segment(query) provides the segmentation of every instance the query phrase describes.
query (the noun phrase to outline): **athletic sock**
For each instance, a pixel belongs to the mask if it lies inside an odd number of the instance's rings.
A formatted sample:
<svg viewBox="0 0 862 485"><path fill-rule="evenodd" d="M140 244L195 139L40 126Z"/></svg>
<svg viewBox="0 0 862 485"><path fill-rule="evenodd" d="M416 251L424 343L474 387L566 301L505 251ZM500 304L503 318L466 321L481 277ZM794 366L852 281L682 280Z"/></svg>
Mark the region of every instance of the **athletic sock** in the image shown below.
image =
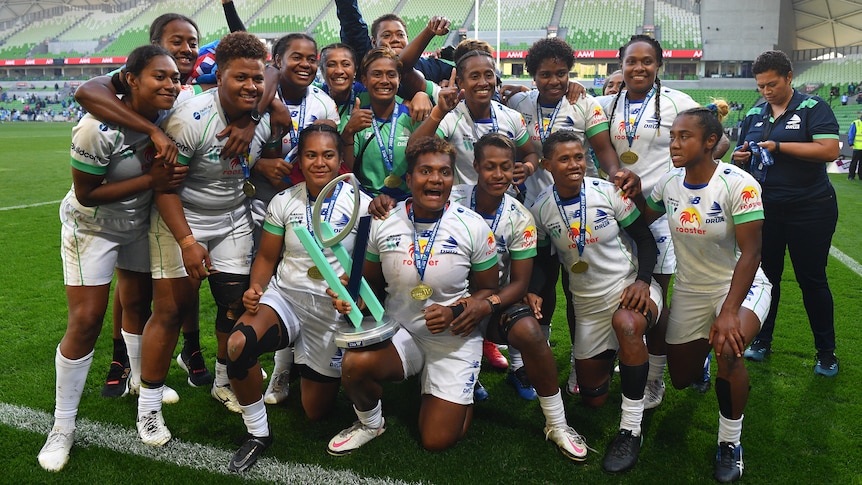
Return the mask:
<svg viewBox="0 0 862 485"><path fill-rule="evenodd" d="M139 417L153 411L160 411L162 408L162 398L164 387L163 383L153 386L152 384L148 385L144 382L141 382L140 392L138 400L138 415Z"/></svg>
<svg viewBox="0 0 862 485"><path fill-rule="evenodd" d="M219 387L224 387L229 386L229 380L227 374L227 367L226 362L221 362L217 359L215 366L215 373L214 386Z"/></svg>
<svg viewBox="0 0 862 485"><path fill-rule="evenodd" d="M284 372L290 372L294 358L294 349L291 347L287 347L283 349L275 351L274 356L274 368L272 378Z"/></svg>
<svg viewBox="0 0 862 485"><path fill-rule="evenodd" d="M55 426L59 426L65 429L74 429L76 416L88 373L92 363L94 350L78 360L71 360L62 355L58 344L55 355L56 380L55 385Z"/></svg>
<svg viewBox="0 0 862 485"><path fill-rule="evenodd" d="M195 352L200 350L200 344L199 339L200 331L196 329L195 331L183 332L183 336L184 342L182 352L187 356L191 356L191 354Z"/></svg>
<svg viewBox="0 0 862 485"><path fill-rule="evenodd" d="M382 403L379 399L374 408L368 411L360 411L354 405L354 409L361 423L367 427L377 429L383 426Z"/></svg>
<svg viewBox="0 0 862 485"><path fill-rule="evenodd" d="M647 382L656 380L663 379L664 372L667 358L666 355L660 355L648 354L649 370L647 379L649 381Z"/></svg>
<svg viewBox="0 0 862 485"><path fill-rule="evenodd" d="M524 366L522 355L520 351L511 346L510 345L508 350L509 356L509 370L514 371Z"/></svg>
<svg viewBox="0 0 862 485"><path fill-rule="evenodd" d="M644 408L644 398L636 400L630 399L623 394L621 408L622 410L620 424L620 429L626 429L631 431L634 436L640 436L641 432L641 426Z"/></svg>
<svg viewBox="0 0 862 485"><path fill-rule="evenodd" d="M546 420L546 427L567 427L568 425L565 414L565 410L561 392L558 388L556 395L548 396L538 396L539 403Z"/></svg>
<svg viewBox="0 0 862 485"><path fill-rule="evenodd" d="M141 346L142 336L130 333L123 330L122 335L127 352L131 372L130 381L131 379L130 387L138 387L140 386L142 358L141 353Z"/></svg>
<svg viewBox="0 0 862 485"><path fill-rule="evenodd" d="M744 415L737 419L736 420L724 417L719 413L718 443L729 442L736 446L740 445L741 439L741 435Z"/></svg>
<svg viewBox="0 0 862 485"><path fill-rule="evenodd" d="M257 401L249 405L240 405L242 412L242 417L248 431L252 436L259 437L265 437L270 435L266 409L262 398Z"/></svg>
<svg viewBox="0 0 862 485"><path fill-rule="evenodd" d="M122 337L113 339L113 353L112 360L121 363L121 364L125 362L127 358L127 350L126 345Z"/></svg>

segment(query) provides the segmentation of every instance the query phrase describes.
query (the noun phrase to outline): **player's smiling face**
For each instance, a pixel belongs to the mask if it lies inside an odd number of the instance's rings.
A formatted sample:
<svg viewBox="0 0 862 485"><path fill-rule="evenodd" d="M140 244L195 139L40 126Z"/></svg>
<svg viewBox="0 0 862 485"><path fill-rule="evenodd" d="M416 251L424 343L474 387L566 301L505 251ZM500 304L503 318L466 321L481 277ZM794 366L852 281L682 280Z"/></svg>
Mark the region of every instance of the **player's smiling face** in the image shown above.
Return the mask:
<svg viewBox="0 0 862 485"><path fill-rule="evenodd" d="M697 116L683 115L675 119L670 131L670 153L674 167L689 167L694 163L704 160L711 161L713 148L717 142L716 136L712 135L704 140L704 127L699 124Z"/></svg>
<svg viewBox="0 0 862 485"><path fill-rule="evenodd" d="M231 119L237 119L249 112L255 107L263 91L264 79L264 64L260 59L244 58L234 58L227 62L227 66L219 66L216 73L217 77L220 101Z"/></svg>
<svg viewBox="0 0 862 485"><path fill-rule="evenodd" d="M457 70L458 82L458 87L465 90L465 98L473 102L481 104L489 104L496 89L496 74L492 58L484 55L474 55L463 61L461 65L463 72Z"/></svg>
<svg viewBox="0 0 862 485"><path fill-rule="evenodd" d="M539 95L539 102L547 104L555 104L565 95L568 87L568 79L569 69L565 62L556 58L549 58L540 62L534 78Z"/></svg>
<svg viewBox="0 0 862 485"><path fill-rule="evenodd" d="M356 69L353 55L349 50L341 48L332 48L326 54L326 59L324 67L324 74L325 80L330 90L330 95L334 97L349 91L355 79Z"/></svg>
<svg viewBox="0 0 862 485"><path fill-rule="evenodd" d="M489 145L487 145L482 149L481 160L475 160L473 166L478 176L478 186L485 192L495 197L502 197L506 192L512 182L514 174L514 160L512 151L506 148Z"/></svg>
<svg viewBox="0 0 862 485"><path fill-rule="evenodd" d="M178 19L170 22L163 28L162 35L159 45L169 51L174 57L180 72L183 76L189 74L192 70L199 54L198 45L199 40L197 31L193 25L185 20Z"/></svg>
<svg viewBox="0 0 862 485"><path fill-rule="evenodd" d="M658 61L658 56L654 48L650 43L643 41L633 43L626 48L622 63L623 75L627 89L635 98L644 97L653 87L660 65Z"/></svg>
<svg viewBox="0 0 862 485"><path fill-rule="evenodd" d="M337 134L332 132L311 132L303 142L303 146L300 152L300 167L305 179L310 194L316 197L327 183L337 176L341 161L336 138Z"/></svg>
<svg viewBox="0 0 862 485"><path fill-rule="evenodd" d="M543 167L552 175L559 194L565 198L573 197L579 193L586 171L586 160L582 144L575 141L565 141L557 144L549 158L542 159Z"/></svg>
<svg viewBox="0 0 862 485"><path fill-rule="evenodd" d="M405 27L400 22L393 20L387 20L379 23L376 39L375 38L376 47L390 47L399 55L408 43L408 38Z"/></svg>
<svg viewBox="0 0 862 485"><path fill-rule="evenodd" d="M168 110L172 108L179 92L180 88L179 78L180 74L173 58L165 55L153 56L138 76L128 72L126 78L132 93L131 100L136 111L151 119L155 117L157 110Z"/></svg>
<svg viewBox="0 0 862 485"><path fill-rule="evenodd" d="M314 43L307 39L297 38L290 42L280 60L279 65L281 78L290 84L297 87L307 87L312 83L316 74L318 67L318 54Z"/></svg>
<svg viewBox="0 0 862 485"><path fill-rule="evenodd" d="M399 87L400 78L395 60L387 58L381 58L371 62L362 78L362 82L365 86L372 100L379 101L389 101L393 100Z"/></svg>
<svg viewBox="0 0 862 485"><path fill-rule="evenodd" d="M623 81L623 74L618 72L609 76L606 80L604 85L603 92L604 95L612 95L616 94L621 90Z"/></svg>
<svg viewBox="0 0 862 485"><path fill-rule="evenodd" d="M414 213L417 218L434 218L439 217L449 198L454 179L454 172L453 163L448 154L432 152L419 155L412 172L406 173L406 182L412 194Z"/></svg>

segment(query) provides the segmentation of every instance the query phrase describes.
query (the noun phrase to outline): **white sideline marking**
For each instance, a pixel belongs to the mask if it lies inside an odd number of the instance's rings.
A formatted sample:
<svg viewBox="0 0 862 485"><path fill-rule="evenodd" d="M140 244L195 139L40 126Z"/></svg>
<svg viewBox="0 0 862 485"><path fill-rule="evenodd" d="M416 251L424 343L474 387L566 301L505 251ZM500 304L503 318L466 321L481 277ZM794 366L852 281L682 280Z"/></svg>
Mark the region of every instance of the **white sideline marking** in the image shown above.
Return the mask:
<svg viewBox="0 0 862 485"><path fill-rule="evenodd" d="M54 200L56 201L51 201L29 204L21 205L5 207L0 207L0 211L4 211L18 209L35 207L54 204L58 204L63 200Z"/></svg>
<svg viewBox="0 0 862 485"><path fill-rule="evenodd" d="M79 417L76 424L75 447L87 447L94 446L125 454L131 454L157 461L167 462L185 467L219 474L230 475L227 466L233 452L202 444L192 443L175 438L163 447L153 447L145 445L139 440L135 431L112 424L101 423ZM318 466L281 462L273 458L263 457L242 476L248 479L277 483L351 484L368 484L389 485L408 483L384 478L364 477L350 471L327 469ZM0 424L46 436L53 425L53 416L43 411L0 402ZM32 460L35 465L38 449L32 449Z"/></svg>
<svg viewBox="0 0 862 485"><path fill-rule="evenodd" d="M844 253L832 245L830 248L829 254L837 259L844 264L855 273L862 278L862 265L849 256Z"/></svg>

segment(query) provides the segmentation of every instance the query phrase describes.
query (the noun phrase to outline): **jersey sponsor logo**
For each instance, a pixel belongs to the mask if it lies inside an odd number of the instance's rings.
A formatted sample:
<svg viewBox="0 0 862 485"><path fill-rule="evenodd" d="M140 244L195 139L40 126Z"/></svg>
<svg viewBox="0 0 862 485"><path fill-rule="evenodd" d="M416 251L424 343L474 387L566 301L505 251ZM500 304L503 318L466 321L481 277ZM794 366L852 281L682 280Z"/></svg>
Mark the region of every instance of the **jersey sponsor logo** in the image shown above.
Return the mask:
<svg viewBox="0 0 862 485"><path fill-rule="evenodd" d="M100 123L99 128L100 131L104 132L108 131L108 125L104 124L105 123Z"/></svg>
<svg viewBox="0 0 862 485"><path fill-rule="evenodd" d="M408 249L409 259L402 259L402 265L410 266L414 266L414 260L415 246L412 242ZM429 255L429 259L427 263L428 266L436 266L439 261L433 258L435 252L433 247L432 247ZM424 253L426 247L428 242L427 235L425 240L420 239L419 243L420 245L420 253Z"/></svg>
<svg viewBox="0 0 862 485"><path fill-rule="evenodd" d="M452 236L450 236L444 240L440 244L440 254L458 254L458 241Z"/></svg>
<svg viewBox="0 0 862 485"><path fill-rule="evenodd" d="M595 218L593 222L593 228L596 230L603 228L609 225L610 221L608 215L604 210L600 209L596 209L596 213Z"/></svg>
<svg viewBox="0 0 862 485"><path fill-rule="evenodd" d="M493 232L489 231L487 238L486 236L486 241L487 249L485 253L486 256L496 252L497 248L496 247L496 238Z"/></svg>
<svg viewBox="0 0 862 485"><path fill-rule="evenodd" d="M537 232L535 226L528 226L525 230L523 234L523 239L522 248L527 248L533 246L537 243Z"/></svg>
<svg viewBox="0 0 862 485"><path fill-rule="evenodd" d="M785 129L788 130L799 130L801 126L801 119L798 114L793 114L790 119L786 122Z"/></svg>
<svg viewBox="0 0 862 485"><path fill-rule="evenodd" d="M707 232L700 228L703 219L699 212L693 206L680 211L679 219L680 227L675 228L678 232L694 234L704 234Z"/></svg>
<svg viewBox="0 0 862 485"><path fill-rule="evenodd" d="M342 213L340 218L332 222L334 226L334 231L337 233L341 231L348 224L350 219L347 215Z"/></svg>
<svg viewBox="0 0 862 485"><path fill-rule="evenodd" d="M73 142L71 145L71 150L73 151L81 157L87 159L94 161L99 161L100 158L88 152L84 149L78 146Z"/></svg>
<svg viewBox="0 0 862 485"><path fill-rule="evenodd" d="M503 254L507 253L507 249L508 245L504 235L500 234L496 239L497 254Z"/></svg>
<svg viewBox="0 0 862 485"><path fill-rule="evenodd" d="M386 237L385 244L385 248L388 250L395 250L400 244L401 235L391 235Z"/></svg>
<svg viewBox="0 0 862 485"><path fill-rule="evenodd" d="M593 113L592 116L593 120L603 120L605 119L605 115L601 107L597 106L593 109Z"/></svg>
<svg viewBox="0 0 862 485"><path fill-rule="evenodd" d="M762 206L762 202L760 199L759 193L755 187L751 186L746 186L743 190L741 195L743 203L740 206L740 210L745 210L757 208Z"/></svg>
<svg viewBox="0 0 862 485"><path fill-rule="evenodd" d="M572 222L569 231L569 238L572 242L569 246L569 248L577 248L577 242L580 235L580 222ZM584 234L585 238L584 245L597 243L600 239L597 237L593 237L593 233L588 225L585 229Z"/></svg>
<svg viewBox="0 0 862 485"><path fill-rule="evenodd" d="M762 123L764 122L760 121L758 122L753 126L756 127L760 127L764 124Z"/></svg>
<svg viewBox="0 0 862 485"><path fill-rule="evenodd" d="M704 222L705 224L725 222L722 210L718 202L714 201L711 207L707 212L707 217Z"/></svg>

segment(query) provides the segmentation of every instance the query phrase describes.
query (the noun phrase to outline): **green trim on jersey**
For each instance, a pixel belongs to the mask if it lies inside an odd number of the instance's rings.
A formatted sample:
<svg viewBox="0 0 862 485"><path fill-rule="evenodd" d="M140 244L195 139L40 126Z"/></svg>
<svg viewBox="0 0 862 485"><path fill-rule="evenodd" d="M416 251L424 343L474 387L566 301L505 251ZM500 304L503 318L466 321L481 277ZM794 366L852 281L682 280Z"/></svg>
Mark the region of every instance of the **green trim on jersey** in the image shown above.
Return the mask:
<svg viewBox="0 0 862 485"><path fill-rule="evenodd" d="M664 213L666 213L666 209L662 201L657 202L653 201L651 197L646 199L647 203L648 206L657 212Z"/></svg>
<svg viewBox="0 0 862 485"><path fill-rule="evenodd" d="M522 137L515 141L516 147L520 147L526 144L530 141L529 131L527 129L523 135Z"/></svg>
<svg viewBox="0 0 862 485"><path fill-rule="evenodd" d="M817 135L812 135L812 139L814 140L821 139L839 139L839 136L835 134L821 134Z"/></svg>
<svg viewBox="0 0 862 485"><path fill-rule="evenodd" d="M365 260L368 261L376 263L380 263L381 262L380 255L367 251L366 254Z"/></svg>
<svg viewBox="0 0 862 485"><path fill-rule="evenodd" d="M627 217L622 220L618 220L619 225L623 228L627 227L633 223L640 215L640 210L635 207L631 213Z"/></svg>
<svg viewBox="0 0 862 485"><path fill-rule="evenodd" d="M93 175L105 175L107 172L107 166L103 167L95 166L83 163L79 161L74 158L71 158L71 164L72 168L79 170L79 171Z"/></svg>
<svg viewBox="0 0 862 485"><path fill-rule="evenodd" d="M587 130L585 134L588 139L600 133L609 131L609 125L607 121L600 123L595 125Z"/></svg>
<svg viewBox="0 0 862 485"><path fill-rule="evenodd" d="M180 154L179 156L178 154L178 163L182 165L188 166L190 162L191 158Z"/></svg>
<svg viewBox="0 0 862 485"><path fill-rule="evenodd" d="M478 272L480 271L484 271L488 269L497 267L499 263L498 262L498 258L495 252L489 259L483 262L471 264L471 269Z"/></svg>
<svg viewBox="0 0 862 485"><path fill-rule="evenodd" d="M537 242L537 247L549 247L551 244L551 240L549 236L548 238L542 239L538 241Z"/></svg>
<svg viewBox="0 0 862 485"><path fill-rule="evenodd" d="M267 221L264 221L263 228L266 231L274 235L280 236L284 236L285 232L286 232L284 227L277 226Z"/></svg>
<svg viewBox="0 0 862 485"><path fill-rule="evenodd" d="M764 220L764 214L763 210L757 210L759 211L754 211L732 216L734 223L738 225L758 220Z"/></svg>
<svg viewBox="0 0 862 485"><path fill-rule="evenodd" d="M521 260L533 258L537 255L537 251L536 247L532 247L524 250L509 250L511 260Z"/></svg>

